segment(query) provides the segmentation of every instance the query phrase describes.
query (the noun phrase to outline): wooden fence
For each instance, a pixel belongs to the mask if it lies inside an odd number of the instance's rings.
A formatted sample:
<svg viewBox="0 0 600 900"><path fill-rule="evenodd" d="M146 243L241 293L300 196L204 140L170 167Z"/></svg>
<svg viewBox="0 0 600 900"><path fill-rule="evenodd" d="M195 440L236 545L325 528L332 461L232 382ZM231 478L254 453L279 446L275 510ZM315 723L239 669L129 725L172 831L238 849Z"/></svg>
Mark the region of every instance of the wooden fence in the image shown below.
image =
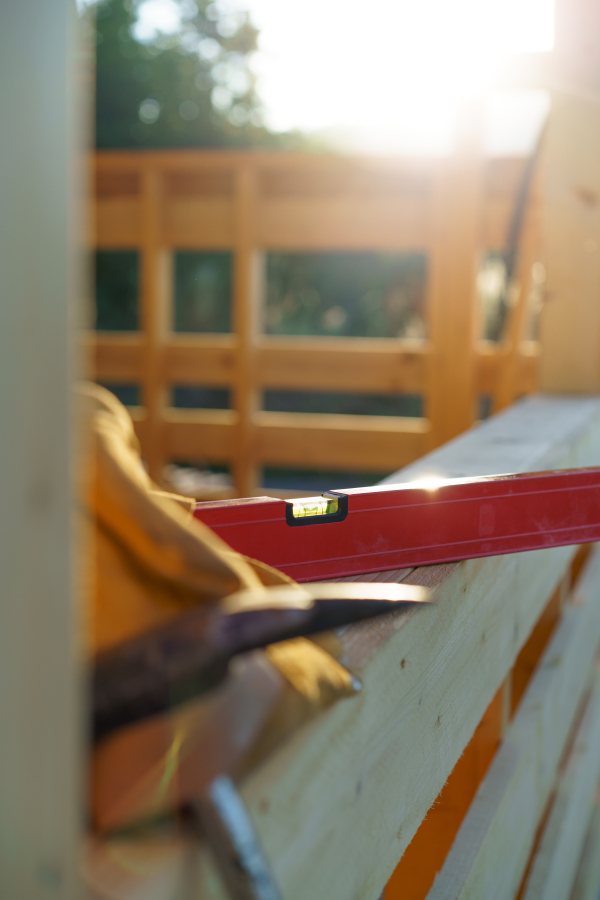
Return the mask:
<svg viewBox="0 0 600 900"><path fill-rule="evenodd" d="M538 344L522 340L527 287L525 277L503 341L497 345L481 341L475 276L483 250L503 248L524 162L517 159L485 159L465 141L454 155L437 160L365 160L328 156L186 152L109 152L96 155L95 245L99 249L138 249L140 256L140 332L95 334L95 378L106 383L138 383L143 403L133 414L151 475L161 481L165 462L205 459L230 465L238 496L257 492L261 465L391 472L468 428L476 419L478 397L490 397L495 411L536 387ZM267 336L260 333L261 260L267 251L379 250L424 251L428 256L425 340ZM222 250L233 252L233 329L231 335L182 334L173 332L173 254L178 250ZM424 403L422 418L270 412L261 409L261 392L270 389L419 395ZM232 409L209 410L177 409L169 405L170 385L222 386L232 389ZM533 260L538 206L531 202L525 231L521 271L528 274Z"/></svg>

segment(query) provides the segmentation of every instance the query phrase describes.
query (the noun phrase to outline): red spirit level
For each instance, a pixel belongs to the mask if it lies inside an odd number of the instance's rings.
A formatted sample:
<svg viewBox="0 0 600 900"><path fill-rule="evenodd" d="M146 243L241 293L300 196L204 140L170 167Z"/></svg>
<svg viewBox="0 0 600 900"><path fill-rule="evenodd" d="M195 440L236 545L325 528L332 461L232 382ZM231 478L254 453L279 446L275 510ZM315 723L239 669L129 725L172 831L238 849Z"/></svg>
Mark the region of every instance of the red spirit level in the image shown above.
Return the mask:
<svg viewBox="0 0 600 900"><path fill-rule="evenodd" d="M274 566L300 582L510 553L600 540L600 468L591 468L454 480L428 479L407 483L328 492L321 496L288 501L265 497L197 504L195 516L219 534L233 549Z"/></svg>

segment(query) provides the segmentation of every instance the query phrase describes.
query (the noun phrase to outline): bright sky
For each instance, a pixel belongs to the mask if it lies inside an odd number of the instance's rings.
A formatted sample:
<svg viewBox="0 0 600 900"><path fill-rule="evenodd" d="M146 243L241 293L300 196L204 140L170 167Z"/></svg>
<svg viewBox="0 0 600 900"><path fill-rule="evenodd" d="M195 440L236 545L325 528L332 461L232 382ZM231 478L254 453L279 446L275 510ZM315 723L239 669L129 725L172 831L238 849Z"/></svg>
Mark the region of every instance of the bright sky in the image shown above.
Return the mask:
<svg viewBox="0 0 600 900"><path fill-rule="evenodd" d="M260 29L259 50L252 61L268 124L276 130L298 128L344 139L351 149L379 152L439 152L447 145L456 108L464 100L484 89L504 55L512 52L550 50L553 43L553 0L360 0L217 0L226 9L248 9L256 26ZM545 96L530 91L520 97L496 94L490 102L490 142L495 152L510 152L510 144L529 144L547 104ZM174 0L145 0L141 6L140 33L171 29L176 19Z"/></svg>

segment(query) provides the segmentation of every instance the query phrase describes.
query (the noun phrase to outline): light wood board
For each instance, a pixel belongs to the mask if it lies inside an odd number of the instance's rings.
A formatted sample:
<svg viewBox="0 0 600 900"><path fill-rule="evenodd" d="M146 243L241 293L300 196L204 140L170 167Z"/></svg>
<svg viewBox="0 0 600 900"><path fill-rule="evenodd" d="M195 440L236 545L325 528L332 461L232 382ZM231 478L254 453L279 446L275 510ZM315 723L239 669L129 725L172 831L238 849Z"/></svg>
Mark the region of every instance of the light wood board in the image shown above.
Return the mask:
<svg viewBox="0 0 600 900"><path fill-rule="evenodd" d="M347 629L341 637L347 664L363 681L362 694L339 704L297 734L242 784L242 791L287 900L375 900L458 759L535 624L574 552L570 547L466 562L383 576L429 584L435 590L435 606L417 614L393 617ZM600 401L541 398L527 401L488 422L405 471L415 477L432 468L440 475L461 475L599 463L600 459ZM199 896L218 897L204 880L198 886ZM148 898L153 896L154 875L145 882Z"/></svg>
<svg viewBox="0 0 600 900"><path fill-rule="evenodd" d="M494 761L478 792L427 900L454 900L478 897L494 900L513 900L522 879L541 816L552 791L566 742L577 715L579 703L589 683L600 638L600 551L595 551L578 585L576 603L566 608L561 624L546 650ZM579 855L577 851L572 857L572 866L576 867ZM582 840L586 830L587 820L582 823Z"/></svg>

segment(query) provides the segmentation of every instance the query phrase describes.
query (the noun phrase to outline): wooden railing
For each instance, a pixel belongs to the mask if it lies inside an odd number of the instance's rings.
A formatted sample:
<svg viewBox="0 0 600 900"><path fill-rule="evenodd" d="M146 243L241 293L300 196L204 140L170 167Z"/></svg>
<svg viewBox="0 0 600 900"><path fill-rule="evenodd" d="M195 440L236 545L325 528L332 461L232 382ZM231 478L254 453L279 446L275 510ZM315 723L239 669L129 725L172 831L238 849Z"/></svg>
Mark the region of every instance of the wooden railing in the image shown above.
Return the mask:
<svg viewBox="0 0 600 900"><path fill-rule="evenodd" d="M489 396L496 411L536 387L538 344L521 340L527 275L533 261L537 204L531 202L524 235L521 296L502 344L481 342L475 283L477 266L484 249L503 249L524 161L516 159L487 159L463 146L455 155L437 160L362 160L320 156L240 154L196 152L101 153L96 156L95 247L102 249L137 249L141 255L140 332L95 334L95 378L106 383L136 382L141 388L141 405L134 417L150 472L160 481L165 462L205 459L231 465L237 494L250 495L259 488L261 465L349 470L394 471L468 428L476 419L478 397ZM277 337L260 334L261 258L266 251L358 250L420 250L428 255L425 340ZM228 249L233 252L233 334L176 334L172 329L174 251ZM422 418L304 414L261 411L261 391L275 389L418 394L424 402ZM179 410L169 405L169 387L174 384L229 387L233 394L232 410Z"/></svg>

